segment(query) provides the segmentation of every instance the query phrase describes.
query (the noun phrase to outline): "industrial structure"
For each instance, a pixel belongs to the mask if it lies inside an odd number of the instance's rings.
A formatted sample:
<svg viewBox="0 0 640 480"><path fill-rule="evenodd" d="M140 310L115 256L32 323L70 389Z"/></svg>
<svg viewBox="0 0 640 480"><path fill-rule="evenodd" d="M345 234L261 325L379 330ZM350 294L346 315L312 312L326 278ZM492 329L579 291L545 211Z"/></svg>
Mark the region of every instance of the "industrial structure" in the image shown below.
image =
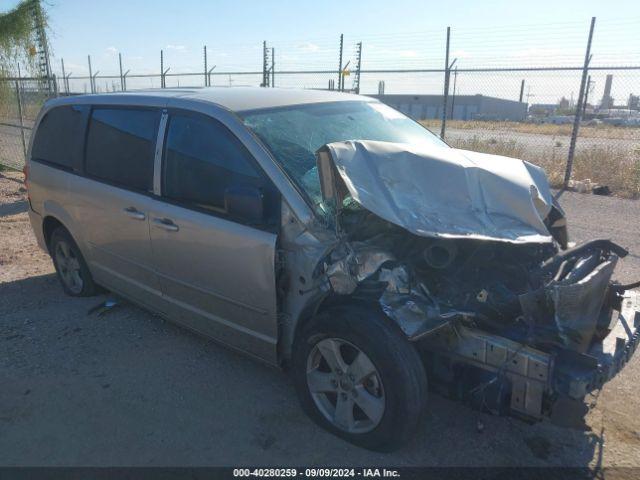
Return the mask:
<svg viewBox="0 0 640 480"><path fill-rule="evenodd" d="M527 104L522 102L486 96L479 94L475 95L461 95L449 96L447 107L447 118L457 120L500 120L523 121L527 115ZM376 94L371 96L396 109L416 120L435 119L442 118L443 100L443 95L386 94Z"/></svg>
<svg viewBox="0 0 640 480"><path fill-rule="evenodd" d="M612 83L613 79L613 75L609 73L606 77L604 91L600 106L601 109L610 109L613 105L613 99L611 96Z"/></svg>

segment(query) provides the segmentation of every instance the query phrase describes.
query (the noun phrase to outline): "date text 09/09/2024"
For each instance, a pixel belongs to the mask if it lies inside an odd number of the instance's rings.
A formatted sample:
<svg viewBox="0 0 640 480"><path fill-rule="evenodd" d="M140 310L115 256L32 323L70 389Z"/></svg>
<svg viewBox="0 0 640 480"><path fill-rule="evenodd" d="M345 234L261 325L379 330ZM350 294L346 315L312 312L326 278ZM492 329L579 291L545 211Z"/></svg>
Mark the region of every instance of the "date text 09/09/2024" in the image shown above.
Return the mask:
<svg viewBox="0 0 640 480"><path fill-rule="evenodd" d="M359 469L349 468L308 468L301 470L294 468L257 468L253 469L245 468L233 470L233 477L285 477L293 478L297 477L316 478L331 478L352 477L375 478L391 478L401 476L397 470L382 468L363 468Z"/></svg>

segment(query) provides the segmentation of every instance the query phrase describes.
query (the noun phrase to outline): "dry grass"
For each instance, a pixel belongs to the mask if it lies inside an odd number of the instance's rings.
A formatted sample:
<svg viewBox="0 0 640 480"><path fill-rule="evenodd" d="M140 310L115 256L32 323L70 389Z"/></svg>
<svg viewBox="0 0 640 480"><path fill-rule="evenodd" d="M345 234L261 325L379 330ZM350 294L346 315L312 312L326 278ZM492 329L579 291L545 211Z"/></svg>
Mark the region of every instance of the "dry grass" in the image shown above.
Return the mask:
<svg viewBox="0 0 640 480"><path fill-rule="evenodd" d="M628 198L640 198L640 148L636 149L630 157L627 151L612 146L594 148L582 151L578 151L574 159L574 165L572 178L578 180L590 179L592 182L608 186L615 195ZM566 163L566 153L553 151L552 155L542 157L535 151L513 141L482 140L477 137L466 139L455 140L450 143L457 148L524 159L545 169L552 186L557 187L562 185Z"/></svg>
<svg viewBox="0 0 640 480"><path fill-rule="evenodd" d="M571 136L572 124L559 125L549 124L539 124L518 122L502 121L477 121L447 120L447 126L452 129L510 132L556 136ZM603 124L593 126L581 125L579 132L580 137L592 138L635 140L640 141L640 128L634 127L617 127ZM439 132L441 123L440 119L421 120L420 123L433 131Z"/></svg>

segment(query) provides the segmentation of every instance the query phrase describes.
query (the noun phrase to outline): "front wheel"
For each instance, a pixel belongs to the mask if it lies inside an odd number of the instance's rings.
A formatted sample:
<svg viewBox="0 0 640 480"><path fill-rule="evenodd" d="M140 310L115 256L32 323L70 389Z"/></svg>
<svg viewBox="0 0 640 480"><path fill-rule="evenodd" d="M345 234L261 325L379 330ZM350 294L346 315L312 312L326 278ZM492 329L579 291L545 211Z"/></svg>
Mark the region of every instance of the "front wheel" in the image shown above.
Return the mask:
<svg viewBox="0 0 640 480"><path fill-rule="evenodd" d="M372 450L389 451L396 449L408 440L419 423L426 402L427 392L426 374L418 353L400 330L381 311L354 305L330 309L320 314L306 325L297 336L294 346L292 371L297 392L304 410L321 426L352 443Z"/></svg>

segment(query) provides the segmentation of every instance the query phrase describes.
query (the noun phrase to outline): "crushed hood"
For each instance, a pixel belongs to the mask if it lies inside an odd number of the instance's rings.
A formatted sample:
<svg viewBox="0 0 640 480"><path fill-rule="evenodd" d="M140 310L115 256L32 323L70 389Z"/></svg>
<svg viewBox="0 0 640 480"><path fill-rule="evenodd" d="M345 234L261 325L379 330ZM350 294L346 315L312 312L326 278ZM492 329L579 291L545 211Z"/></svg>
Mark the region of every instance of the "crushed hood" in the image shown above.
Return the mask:
<svg viewBox="0 0 640 480"><path fill-rule="evenodd" d="M319 174L325 176L328 169L322 158L328 153L338 174L352 198L363 207L382 218L419 236L436 237L485 239L516 243L551 242L552 238L544 223L552 205L552 195L544 171L528 162L512 158L435 146L424 146L374 141L346 141L327 144L318 151ZM321 178L321 184L326 185L326 178Z"/></svg>

